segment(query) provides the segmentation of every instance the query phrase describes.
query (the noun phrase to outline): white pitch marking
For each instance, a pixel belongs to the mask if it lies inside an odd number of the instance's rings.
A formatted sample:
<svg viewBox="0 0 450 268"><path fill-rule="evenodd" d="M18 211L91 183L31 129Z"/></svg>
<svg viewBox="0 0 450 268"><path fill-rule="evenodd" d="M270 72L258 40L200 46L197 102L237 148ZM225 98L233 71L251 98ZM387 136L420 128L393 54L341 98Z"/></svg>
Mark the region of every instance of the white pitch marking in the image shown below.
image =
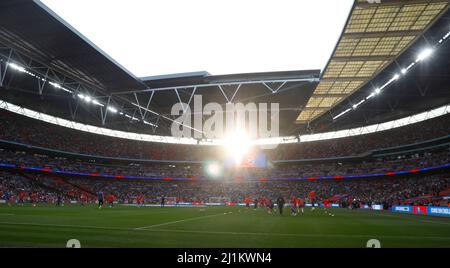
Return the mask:
<svg viewBox="0 0 450 268"><path fill-rule="evenodd" d="M275 236L281 236L304 237L340 237L344 238L348 237L361 238L368 238L372 237L385 238L393 238L416 239L427 239L446 240L450 240L450 237L419 236L398 236L376 235L364 235L342 234L303 234L281 233L263 233L241 232L231 232L211 231L189 230L160 229L159 229L139 229L147 232L167 232L190 233L206 234L221 235L232 235ZM113 227L90 226L78 225L68 225L50 224L28 223L6 222L0 222L0 225L18 225L29 226L48 227L71 228L98 229L107 230L130 231L136 230L136 229ZM217 215L209 215L212 216L219 216Z"/></svg>
<svg viewBox="0 0 450 268"><path fill-rule="evenodd" d="M162 229L143 229L143 231L158 232L170 232L187 233L191 233L219 235L243 235L266 236L281 236L304 237L328 237L345 238L349 237L358 238L368 238L372 237L387 238L393 238L398 239L396 238L411 239L431 239L446 240L450 240L450 237L446 237L420 236L400 236L378 235L364 235L342 234L303 234L281 233L264 233L242 232L229 232L213 231L191 230L184 230Z"/></svg>
<svg viewBox="0 0 450 268"><path fill-rule="evenodd" d="M20 225L29 226L48 227L52 227L71 228L77 228L94 229L113 230L129 230L131 229L116 227L108 227L94 226L74 225L54 224L31 223L17 222L0 222L0 224L5 225Z"/></svg>
<svg viewBox="0 0 450 268"><path fill-rule="evenodd" d="M159 224L156 224L148 226L135 228L134 230L143 230L155 227L170 225L183 222L198 220L208 218L220 216L223 216L224 214L225 213L221 213L219 214L209 215L205 216L197 217L190 218L176 221L167 222Z"/></svg>

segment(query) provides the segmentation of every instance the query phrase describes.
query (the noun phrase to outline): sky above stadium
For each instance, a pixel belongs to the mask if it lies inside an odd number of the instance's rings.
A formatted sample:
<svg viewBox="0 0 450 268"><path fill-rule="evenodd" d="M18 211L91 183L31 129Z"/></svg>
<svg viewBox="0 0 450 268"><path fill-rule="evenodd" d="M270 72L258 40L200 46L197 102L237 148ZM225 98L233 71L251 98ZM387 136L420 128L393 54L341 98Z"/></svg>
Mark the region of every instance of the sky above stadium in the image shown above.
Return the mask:
<svg viewBox="0 0 450 268"><path fill-rule="evenodd" d="M138 77L152 76L201 71L206 71L214 75L240 73L319 69L323 69L331 55L342 31L354 0L188 0L153 0L149 1L137 0L118 1L104 0L40 0L83 35L117 62Z"/></svg>

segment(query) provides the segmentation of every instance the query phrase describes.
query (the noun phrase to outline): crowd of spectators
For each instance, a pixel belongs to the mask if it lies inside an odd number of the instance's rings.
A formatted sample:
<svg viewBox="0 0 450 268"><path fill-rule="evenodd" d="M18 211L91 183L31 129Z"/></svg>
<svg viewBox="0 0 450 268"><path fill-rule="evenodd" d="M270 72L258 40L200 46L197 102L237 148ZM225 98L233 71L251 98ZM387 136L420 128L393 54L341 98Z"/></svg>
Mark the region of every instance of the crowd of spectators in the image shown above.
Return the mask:
<svg viewBox="0 0 450 268"><path fill-rule="evenodd" d="M339 176L344 176L362 174L367 174L384 173L397 171L417 169L437 166L450 163L450 150L444 150L439 152L427 152L419 154L390 156L388 157L370 158L364 161L341 162L337 161L319 162L316 163L312 162L301 164L280 165L275 169L271 171L271 176L276 177L286 178L293 177L302 177Z"/></svg>
<svg viewBox="0 0 450 268"><path fill-rule="evenodd" d="M218 159L223 150L215 146L180 145L144 142L97 135L54 125L26 117L3 110L0 110L0 139L64 151L110 157L119 157L135 159L170 160L177 160L192 161ZM265 151L272 160L280 160L303 159L357 155L371 150L409 144L450 135L450 115L445 115L437 118L399 128L355 137L343 138L321 141L296 143L298 144L280 145L277 149Z"/></svg>
<svg viewBox="0 0 450 268"><path fill-rule="evenodd" d="M170 160L180 160L184 161L218 159L222 151L217 147L161 144L107 137L53 125L1 110L0 115L0 139L70 152L102 156L149 160L169 160L169 163L144 164L131 160L112 163L91 159L79 159L17 151L9 149L0 149L0 162L59 171L69 171L93 174L105 174L117 176L193 178L193 181L166 181L109 179L98 177L82 177L29 173L19 168L0 172L0 197L8 196L12 202L30 200L34 202L53 203L62 201L94 202L97 192L101 191L115 196L117 201L123 203L135 203L138 197L143 197L146 203L158 203L163 196L172 202L241 202L245 199L265 198L274 199L282 197L288 200L292 197L308 198L310 192L314 192L317 201L330 200L341 203L358 202L367 204L374 203L390 206L394 204L434 204L443 200L441 196L450 195L450 175L414 175L377 178L335 180L273 181L248 180L248 178L304 178L379 173L435 166L449 163L450 155L448 148L437 151L426 151L416 154L340 162L311 161L286 164L277 163L266 169L241 169L229 174L231 179L202 180L207 176L203 164L170 164ZM450 135L450 114L438 118L396 129L355 137L285 145L281 145L275 150L266 152L271 160L306 159L357 155L371 150L409 144Z"/></svg>
<svg viewBox="0 0 450 268"><path fill-rule="evenodd" d="M315 202L321 202L326 199L338 203L344 203L355 202L367 204L382 204L387 207L397 204L406 204L437 205L443 201L443 196L450 196L450 174L423 176L411 176L369 179L298 181L189 181L143 181L135 180L127 181L111 179L89 178L61 178L49 176L19 174L0 172L0 195L7 193L14 198L24 192L29 196L37 194L37 202L54 203L58 195L63 195L66 201L94 202L96 193L100 191L114 196L119 203L135 203L139 196L144 196L145 203L152 204L159 203L163 197L168 201L175 203L186 202L197 202L201 203L214 202L243 202L245 198L257 199L264 198L273 200L279 197L289 200L293 197L301 198L307 201L311 192L315 192Z"/></svg>
<svg viewBox="0 0 450 268"><path fill-rule="evenodd" d="M0 172L0 199L4 199L8 198L11 203L22 203L31 201L43 203L53 203L57 202L58 197L61 193L58 190L49 188L44 186L44 184L33 179L30 179L24 176L12 173Z"/></svg>
<svg viewBox="0 0 450 268"><path fill-rule="evenodd" d="M232 170L231 174L224 170L224 176L238 176L252 179L265 178L303 178L329 176L342 176L381 173L438 166L444 164L450 163L450 149L438 151L418 154L399 156L395 156L380 158L370 158L363 161L341 162L337 161L319 162L303 162L288 164L276 164L272 168L260 169L256 168ZM76 172L87 174L101 174L117 176L150 177L195 178L203 178L208 177L206 164L186 164L182 165L168 164L138 164L130 162L112 163L93 162L92 160L73 159L22 152L18 151L4 150L0 149L0 163L13 164L19 167L24 166L48 169L54 171Z"/></svg>
<svg viewBox="0 0 450 268"><path fill-rule="evenodd" d="M185 178L202 176L202 165L185 165L159 164L150 164L146 165L133 163L122 163L112 164L97 162L97 163L92 160L59 157L40 154L36 154L18 151L4 150L0 149L0 163L14 164L18 166L26 166L38 168L47 168L53 171L57 171L76 172L88 174L103 174L119 176L152 177L181 177Z"/></svg>
<svg viewBox="0 0 450 268"><path fill-rule="evenodd" d="M319 141L308 142L295 144L282 145L278 146L277 150L272 150L268 152L272 159L288 160L335 157L354 156L359 155L374 150L411 144L437 138L444 137L450 135L450 115L445 115L440 117L417 123L389 130L358 136Z"/></svg>

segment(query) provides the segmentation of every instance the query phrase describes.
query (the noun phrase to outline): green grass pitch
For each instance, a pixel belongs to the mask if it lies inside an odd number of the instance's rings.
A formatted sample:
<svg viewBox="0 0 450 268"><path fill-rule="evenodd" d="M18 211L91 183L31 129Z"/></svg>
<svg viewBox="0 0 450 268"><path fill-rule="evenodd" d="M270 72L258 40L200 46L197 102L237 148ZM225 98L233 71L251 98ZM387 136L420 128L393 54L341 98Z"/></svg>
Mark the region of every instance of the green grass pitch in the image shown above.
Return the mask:
<svg viewBox="0 0 450 268"><path fill-rule="evenodd" d="M233 207L184 208L136 207L118 206L100 210L93 206L74 205L61 207L38 205L37 207L0 205L0 247L65 247L68 239L78 239L83 247L167 247L171 248L214 247L268 248L273 247L353 247L360 248L365 247L368 239L378 239L381 243L381 247L450 247L450 218L397 214L386 212L364 211L353 211L346 209L328 209L326 213L323 208L313 210L307 208L304 216L291 217L287 208L283 216L269 215L262 209L257 210Z"/></svg>

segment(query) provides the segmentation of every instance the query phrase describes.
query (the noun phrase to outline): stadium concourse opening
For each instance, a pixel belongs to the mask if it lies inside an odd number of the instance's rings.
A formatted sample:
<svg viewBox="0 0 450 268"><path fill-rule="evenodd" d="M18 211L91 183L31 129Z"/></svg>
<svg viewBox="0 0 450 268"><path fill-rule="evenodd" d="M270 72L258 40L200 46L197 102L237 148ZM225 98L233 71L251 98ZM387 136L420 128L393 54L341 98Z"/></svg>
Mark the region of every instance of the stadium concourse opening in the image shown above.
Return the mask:
<svg viewBox="0 0 450 268"><path fill-rule="evenodd" d="M87 9L85 18L96 32L85 27L71 1L0 1L0 247L102 247L183 248L184 252L171 261L207 264L221 262L220 256L191 254L193 248L248 248L247 262L277 262L277 257L270 255L272 248L389 248L450 248L450 45L449 0L341 1L286 1L285 5L253 2L236 9L235 1L202 2L203 12L181 0L182 14L170 17L180 29L138 20L148 32L135 34L131 19L110 20L119 9L121 15L148 13L138 1L111 4L109 14L102 1L93 1L91 10L77 1L77 8ZM236 11L236 19L225 28L210 17L217 8ZM258 4L265 15L290 7L288 14L275 19L261 18L254 9ZM248 59L236 47L246 48L245 40L258 41ZM130 39L145 37L146 51L137 53ZM214 28L200 31L205 40L200 40L198 22L209 17ZM168 6L149 4L154 13L167 18ZM173 55L180 62L157 62L155 55ZM111 31L120 47L120 54L107 40ZM165 43L161 32L170 32L176 46ZM238 262L245 257L225 255L225 264ZM189 52L182 47L184 43L203 49ZM297 21L297 11L310 16L303 22ZM214 47L223 38L229 45L225 48ZM243 38L241 43L231 38L233 32ZM306 65L283 62L286 57ZM138 77L146 72L145 65L152 76Z"/></svg>

